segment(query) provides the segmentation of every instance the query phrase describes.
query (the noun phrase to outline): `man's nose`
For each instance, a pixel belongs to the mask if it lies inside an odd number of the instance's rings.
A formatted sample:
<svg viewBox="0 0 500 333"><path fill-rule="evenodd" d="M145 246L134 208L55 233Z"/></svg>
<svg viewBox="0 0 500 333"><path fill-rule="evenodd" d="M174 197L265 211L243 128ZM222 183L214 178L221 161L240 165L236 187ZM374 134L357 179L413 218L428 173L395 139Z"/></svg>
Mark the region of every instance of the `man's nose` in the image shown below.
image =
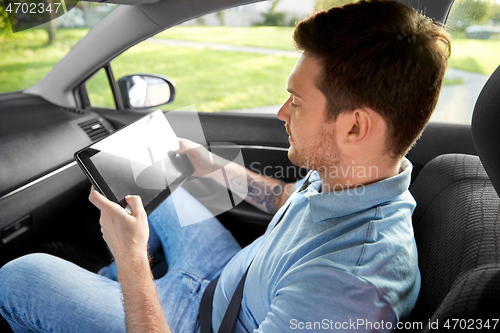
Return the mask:
<svg viewBox="0 0 500 333"><path fill-rule="evenodd" d="M290 109L289 103L291 97L289 97L280 108L277 114L278 119L279 119L287 123L289 123Z"/></svg>

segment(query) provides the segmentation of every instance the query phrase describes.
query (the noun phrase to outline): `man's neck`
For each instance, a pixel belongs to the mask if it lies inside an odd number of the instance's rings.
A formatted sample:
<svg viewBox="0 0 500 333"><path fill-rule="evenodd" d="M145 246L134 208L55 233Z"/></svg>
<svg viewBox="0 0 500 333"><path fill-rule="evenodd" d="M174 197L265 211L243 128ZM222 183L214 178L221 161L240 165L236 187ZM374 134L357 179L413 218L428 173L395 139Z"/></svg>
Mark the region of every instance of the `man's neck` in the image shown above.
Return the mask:
<svg viewBox="0 0 500 333"><path fill-rule="evenodd" d="M323 167L318 168L317 170L322 182L322 192L329 192L340 191L367 185L373 183L392 177L398 174L399 172L401 160L396 161L383 161L376 163L355 163L355 162L339 164L338 166Z"/></svg>

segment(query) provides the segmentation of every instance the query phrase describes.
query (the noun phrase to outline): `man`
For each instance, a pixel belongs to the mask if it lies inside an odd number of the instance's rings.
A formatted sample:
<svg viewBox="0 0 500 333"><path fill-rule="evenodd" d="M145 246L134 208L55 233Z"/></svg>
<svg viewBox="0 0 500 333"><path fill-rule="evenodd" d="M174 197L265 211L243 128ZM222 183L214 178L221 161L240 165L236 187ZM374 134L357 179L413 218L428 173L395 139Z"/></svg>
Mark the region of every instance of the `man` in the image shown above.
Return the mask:
<svg viewBox="0 0 500 333"><path fill-rule="evenodd" d="M284 120L290 143L288 155L293 164L310 169L307 188L300 189L306 180L288 184L253 173L208 152L191 141L181 140L181 153L186 153L196 167L195 175L204 176L223 165L233 188L248 186L250 195L245 200L275 215L264 235L242 250L227 231L183 189L173 193L185 207L174 206L170 197L149 218L150 229L140 198L136 196L127 197L131 215L93 190L89 198L101 211L101 231L117 263L96 275L56 258L40 254L27 256L10 263L0 270L0 311L16 332L37 331L86 332L187 332L196 330L200 299L208 283L220 274L213 298L213 329L217 331L236 286L249 266L236 331L283 332L294 330L320 331L337 329L390 331L409 314L417 299L420 283L411 219L415 203L408 190L412 166L404 156L419 136L436 105L449 53L449 38L444 30L412 9L394 1L367 0L317 13L298 24L293 36L297 47L304 51L288 79L287 86L290 96L278 112L278 118ZM162 244L170 269L163 278L152 281L147 250L153 253ZM203 221L183 228L178 225L179 214Z"/></svg>

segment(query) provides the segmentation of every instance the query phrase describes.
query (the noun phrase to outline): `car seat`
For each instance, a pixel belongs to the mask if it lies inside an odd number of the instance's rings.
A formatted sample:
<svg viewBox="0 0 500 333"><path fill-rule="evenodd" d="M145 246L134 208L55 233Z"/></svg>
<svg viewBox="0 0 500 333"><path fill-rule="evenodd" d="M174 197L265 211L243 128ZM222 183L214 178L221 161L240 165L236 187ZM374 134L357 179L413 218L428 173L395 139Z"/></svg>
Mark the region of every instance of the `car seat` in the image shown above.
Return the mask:
<svg viewBox="0 0 500 333"><path fill-rule="evenodd" d="M410 189L417 203L413 218L413 223L419 256L419 264L422 280L420 295L407 323L422 323L422 327L412 326L413 330L434 331L438 327L442 330L467 328L485 324L488 318L491 329L495 323L492 319L499 318L496 304L500 298L499 229L500 181L500 66L488 80L477 100L473 115L472 132L474 143L479 156L459 154L447 154L436 157L425 166ZM500 329L500 321L495 328Z"/></svg>

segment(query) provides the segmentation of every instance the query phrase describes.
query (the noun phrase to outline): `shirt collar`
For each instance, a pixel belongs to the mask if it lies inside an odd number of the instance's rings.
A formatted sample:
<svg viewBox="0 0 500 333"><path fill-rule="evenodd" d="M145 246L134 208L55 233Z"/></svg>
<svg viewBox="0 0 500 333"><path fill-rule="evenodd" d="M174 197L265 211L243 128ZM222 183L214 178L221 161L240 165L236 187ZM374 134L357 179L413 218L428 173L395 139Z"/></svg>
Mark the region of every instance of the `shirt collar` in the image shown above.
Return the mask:
<svg viewBox="0 0 500 333"><path fill-rule="evenodd" d="M400 165L400 173L395 176L388 178L372 184L360 186L356 188L347 189L333 192L321 193L321 180L317 171L313 171L309 179L311 185L304 191L304 196L309 199L309 203L311 210L311 216L314 223L328 219L341 217L362 211L389 201L405 192L409 187L411 179L412 163L404 157Z"/></svg>

